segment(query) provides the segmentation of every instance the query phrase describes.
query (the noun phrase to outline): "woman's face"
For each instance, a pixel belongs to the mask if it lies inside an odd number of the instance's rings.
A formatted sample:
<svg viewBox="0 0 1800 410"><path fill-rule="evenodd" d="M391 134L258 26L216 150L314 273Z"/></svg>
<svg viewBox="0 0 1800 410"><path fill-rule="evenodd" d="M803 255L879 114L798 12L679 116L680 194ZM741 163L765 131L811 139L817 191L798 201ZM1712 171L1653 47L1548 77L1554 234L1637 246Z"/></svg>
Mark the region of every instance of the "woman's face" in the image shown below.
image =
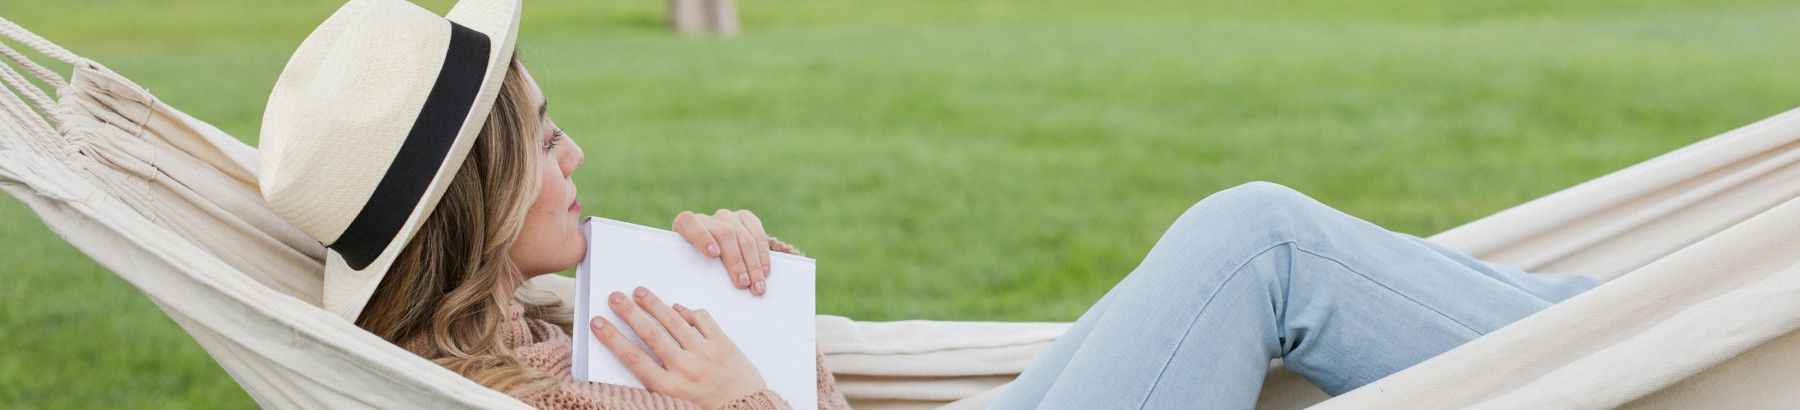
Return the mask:
<svg viewBox="0 0 1800 410"><path fill-rule="evenodd" d="M585 236L577 229L581 209L572 178L573 172L584 160L583 151L550 120L546 110L546 99L533 78L521 67L521 73L525 79L528 99L535 110L541 134L537 136L539 191L529 208L520 235L508 253L526 278L566 270L578 264L586 251Z"/></svg>

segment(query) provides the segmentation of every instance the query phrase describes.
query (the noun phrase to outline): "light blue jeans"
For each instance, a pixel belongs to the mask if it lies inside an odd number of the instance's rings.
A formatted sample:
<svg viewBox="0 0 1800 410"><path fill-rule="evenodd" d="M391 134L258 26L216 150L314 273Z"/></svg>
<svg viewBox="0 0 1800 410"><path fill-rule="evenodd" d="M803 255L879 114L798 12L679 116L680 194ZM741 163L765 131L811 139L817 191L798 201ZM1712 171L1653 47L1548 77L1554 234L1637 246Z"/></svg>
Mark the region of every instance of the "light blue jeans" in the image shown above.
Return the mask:
<svg viewBox="0 0 1800 410"><path fill-rule="evenodd" d="M1141 265L1092 306L1049 351L1019 376L994 407L1004 409L1045 408L1102 409L1131 408L1252 408L1272 359L1277 359L1331 395L1341 394L1422 361L1596 286L1596 280L1578 275L1532 274L1478 260L1412 236L1393 232L1335 210L1284 186L1260 182L1224 190L1199 202L1182 215L1152 249Z"/></svg>

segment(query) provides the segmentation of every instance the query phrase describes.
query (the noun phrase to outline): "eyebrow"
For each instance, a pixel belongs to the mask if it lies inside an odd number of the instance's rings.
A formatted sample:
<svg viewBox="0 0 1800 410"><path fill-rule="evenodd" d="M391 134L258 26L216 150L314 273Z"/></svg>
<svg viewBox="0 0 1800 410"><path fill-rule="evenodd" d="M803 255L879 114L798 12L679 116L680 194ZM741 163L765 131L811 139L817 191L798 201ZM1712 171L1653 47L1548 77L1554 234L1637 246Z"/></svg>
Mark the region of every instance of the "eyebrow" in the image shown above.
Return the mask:
<svg viewBox="0 0 1800 410"><path fill-rule="evenodd" d="M546 117L547 113L547 101L546 101L538 106L538 116L540 120Z"/></svg>

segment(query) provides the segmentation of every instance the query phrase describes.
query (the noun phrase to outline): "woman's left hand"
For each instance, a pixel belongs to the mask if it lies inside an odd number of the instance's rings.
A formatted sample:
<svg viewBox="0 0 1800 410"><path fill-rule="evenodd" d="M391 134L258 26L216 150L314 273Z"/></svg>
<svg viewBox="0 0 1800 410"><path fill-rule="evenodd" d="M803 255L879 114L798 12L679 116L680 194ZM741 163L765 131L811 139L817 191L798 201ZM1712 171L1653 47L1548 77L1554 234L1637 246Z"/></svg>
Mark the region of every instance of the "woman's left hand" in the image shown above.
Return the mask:
<svg viewBox="0 0 1800 410"><path fill-rule="evenodd" d="M741 289L749 289L753 294L762 295L767 291L765 280L769 274L771 266L771 240L757 217L749 211L720 209L711 215L698 214L684 210L674 219L673 230L685 238L705 256L721 260L735 286Z"/></svg>

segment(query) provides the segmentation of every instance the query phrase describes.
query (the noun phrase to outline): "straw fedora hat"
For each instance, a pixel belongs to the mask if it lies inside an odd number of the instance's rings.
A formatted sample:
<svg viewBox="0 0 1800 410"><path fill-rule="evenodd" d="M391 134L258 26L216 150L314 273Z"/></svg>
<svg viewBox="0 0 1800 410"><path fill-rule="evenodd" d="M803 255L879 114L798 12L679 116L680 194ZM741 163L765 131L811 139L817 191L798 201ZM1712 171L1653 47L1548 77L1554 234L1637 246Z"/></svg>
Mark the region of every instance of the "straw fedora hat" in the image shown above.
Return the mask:
<svg viewBox="0 0 1800 410"><path fill-rule="evenodd" d="M351 0L328 18L301 43L277 80L264 113L259 151L259 183L262 195L274 212L327 246L321 307L354 322L402 248L436 206L450 180L459 169L492 106L514 49L521 0L462 0L443 17L403 0Z"/></svg>

